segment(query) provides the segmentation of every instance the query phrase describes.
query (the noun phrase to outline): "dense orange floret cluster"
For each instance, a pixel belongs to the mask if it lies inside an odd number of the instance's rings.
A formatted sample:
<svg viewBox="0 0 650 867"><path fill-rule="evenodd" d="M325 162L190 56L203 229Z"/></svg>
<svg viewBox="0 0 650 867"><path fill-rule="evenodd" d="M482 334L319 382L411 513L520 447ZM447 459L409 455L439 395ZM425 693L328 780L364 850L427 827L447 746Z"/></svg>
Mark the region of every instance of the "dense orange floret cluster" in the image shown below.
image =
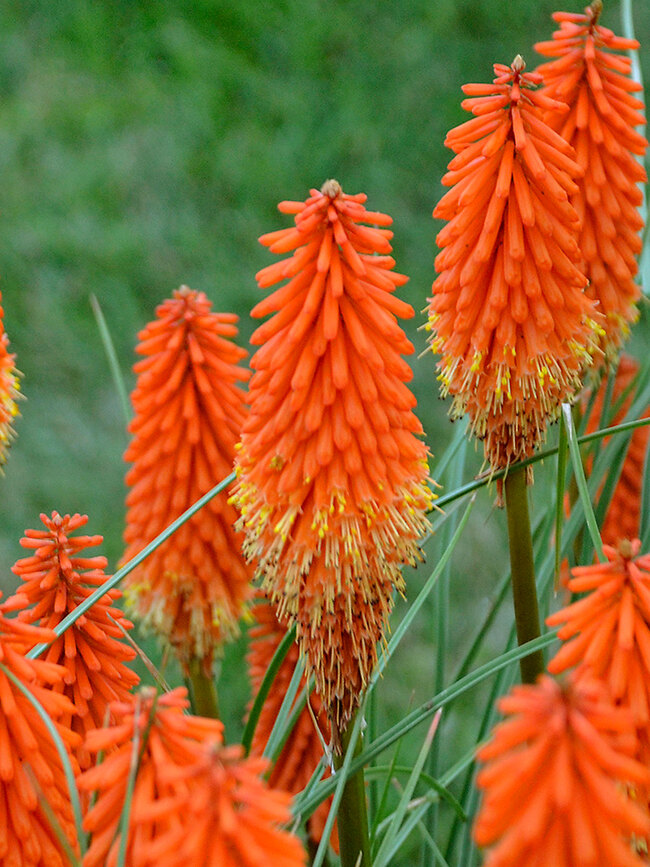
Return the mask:
<svg viewBox="0 0 650 867"><path fill-rule="evenodd" d="M84 859L84 867L115 867L120 846L120 822L131 770L137 765L131 805L125 863L135 867L176 867L221 865L225 867L239 867L246 864L277 864L286 867L302 867L305 857L299 841L276 826L290 820L290 794L271 790L261 778L269 763L262 759L242 760L240 748L222 748L222 725L219 721L188 715L186 693L182 687L160 696L152 688L145 688L128 702L111 704L111 725L88 733L85 746L93 753L107 752L101 763L81 775L78 782L83 791L97 793L97 800L84 819L84 828L91 833L91 844Z"/></svg>
<svg viewBox="0 0 650 867"><path fill-rule="evenodd" d="M246 413L244 392L238 383L246 381L250 373L238 365L247 353L231 340L237 333L235 315L213 312L206 294L182 287L156 309L156 319L140 332L136 351L145 358L133 365L139 379L132 395L135 416L128 428L134 436L124 458L133 465L125 477L130 489L127 498L126 551L123 560L130 559L184 511L231 472L235 448ZM209 673L215 649L235 632L243 604L249 593L249 570L241 556L241 542L233 528L237 515L224 494L214 498L126 577L127 597L140 617L176 649L185 666L192 659L200 659Z"/></svg>
<svg viewBox="0 0 650 867"><path fill-rule="evenodd" d="M69 863L51 823L52 817L74 851L78 850L70 798L60 756L42 718L28 698L11 679L10 674L19 680L39 702L55 724L67 749L76 749L82 739L59 721L63 718L69 718L74 709L69 699L52 688L61 685L67 671L61 666L38 659L29 661L24 655L38 643L51 641L56 637L53 631L8 618L0 611L0 861L4 867L66 867ZM77 763L72 759L73 770Z"/></svg>
<svg viewBox="0 0 650 867"><path fill-rule="evenodd" d="M376 660L376 645L384 631L395 588L403 589L399 565L418 560L418 541L428 528L425 512L431 507L426 447L419 438L423 428L413 412L416 401L406 384L413 374L401 355L413 351L396 318L413 316L413 308L394 296L394 290L408 279L392 271L390 217L364 209L365 195L346 195L332 179L303 202L281 202L280 212L295 215L295 226L265 235L260 240L273 252L294 254L260 271L256 278L263 289L289 279L251 311L255 318L274 314L251 338L260 347L250 363L255 371L249 390L250 414L244 425L234 500L241 510L247 556L257 560L265 591L277 605L280 622L297 624L298 640L328 711L343 725L356 705Z"/></svg>
<svg viewBox="0 0 650 867"><path fill-rule="evenodd" d="M442 183L451 188L435 207L434 216L449 221L437 236L439 252L429 311L433 351L442 355L438 365L443 395L453 395L452 416L469 415L472 432L485 441L485 454L492 467L498 468L530 455L541 440L548 423L557 417L561 403L572 398L579 388L581 371L589 361L594 331L595 306L584 293L587 280L577 265L581 257L577 242L580 218L568 199L579 191L574 179L581 173L573 148L543 120L544 112L566 108L537 89L542 76L524 72L524 63L518 56L510 67L496 63L494 84L466 84L462 90L470 96L461 105L476 116L448 133L445 144L455 152Z"/></svg>
<svg viewBox="0 0 650 867"><path fill-rule="evenodd" d="M308 698L312 711L306 706L297 720L280 754L274 764L268 782L274 787L296 794L305 788L323 755L323 746L330 743L330 727L320 698L313 694ZM270 603L260 595L252 610L256 624L248 631L250 642L247 658L253 698L257 694L276 650L287 632L279 622ZM272 688L263 705L251 745L251 756L261 756L274 726L298 660L299 653L297 645L293 643L275 676ZM319 805L309 822L309 834L316 842L320 841L331 803L331 798ZM300 686L302 691L308 680L303 676Z"/></svg>
<svg viewBox="0 0 650 867"><path fill-rule="evenodd" d="M60 718L64 724L81 734L104 723L108 703L113 700L124 700L140 678L123 663L135 657L135 650L123 641L123 632L133 626L112 603L122 595L117 588L109 591L46 649L43 659L64 666L65 675L52 689L67 696L75 707ZM103 570L107 562L104 556L87 557L81 553L84 549L102 544L103 536L74 536L70 535L88 522L88 517L79 514L62 516L53 511L51 518L41 515L45 530L26 530L21 546L34 551L32 556L18 560L11 570L25 582L4 605L5 610L19 610L19 620L53 629L85 599L108 579ZM90 756L80 748L76 754L82 769L90 764Z"/></svg>
<svg viewBox="0 0 650 867"><path fill-rule="evenodd" d="M292 797L289 793L269 787L263 778L270 765L265 758L244 758L241 746L221 747L215 743L206 745L193 765L180 773L187 787L179 805L185 822L185 832L182 837L168 838L167 851L177 857L156 862L171 867L252 867L256 865L272 865L276 867L306 867L306 854L300 839L278 826L287 824L292 820L290 808Z"/></svg>
<svg viewBox="0 0 650 867"><path fill-rule="evenodd" d="M650 426L642 426L635 430L631 436L618 481L609 504L601 530L601 539L608 544L614 546L622 539L632 540L639 536L644 465L650 438ZM630 389L639 371L639 364L629 356L621 354L611 395L611 404L617 408L612 418L607 418L607 426L621 424L632 403L633 393ZM601 384L587 426L587 432L592 432L602 425L603 404L608 390L606 378ZM645 418L650 417L650 405L643 412L641 417Z"/></svg>
<svg viewBox="0 0 650 867"><path fill-rule="evenodd" d="M581 254L580 266L589 280L587 295L599 302L599 309L605 315L603 348L607 357L614 358L636 317L640 288L634 280L638 268L636 259L642 248L640 232L644 224L638 209L642 202L642 192L638 185L646 180L645 170L637 158L645 155L647 140L634 128L646 122L641 114L644 102L633 95L643 88L630 78L631 58L614 52L639 48L637 40L620 37L598 23L602 2L596 0L581 14L558 12L552 18L560 24L551 41L537 43L535 47L544 56L558 58L537 67L544 80L545 95L569 104L570 112L560 115L549 111L545 119L576 151L576 160L583 171L577 181L578 191L570 197L580 217L579 247Z"/></svg>
<svg viewBox="0 0 650 867"><path fill-rule="evenodd" d="M614 707L602 682L570 679L562 685L543 675L536 685L515 686L508 695L500 699L497 706L507 719L496 726L492 740L477 753L484 766L477 776L477 784L484 792L483 802L474 827L475 840L481 847L491 847L484 862L485 867L600 867L604 865L639 867L643 863L630 847L630 837L650 832L650 818L640 807L624 796L623 784L646 782L649 771L633 758L636 739L629 709Z"/></svg>
<svg viewBox="0 0 650 867"><path fill-rule="evenodd" d="M17 400L19 396L19 383L18 376L15 366L15 355L8 351L9 341L3 325L4 313L2 306L2 296L0 292L0 468L6 461L8 448L13 438L13 421L18 413Z"/></svg>
<svg viewBox="0 0 650 867"><path fill-rule="evenodd" d="M624 540L615 548L604 546L607 562L572 568L568 586L570 591L587 595L546 618L547 625L561 627L557 635L564 643L549 665L549 672L556 673L578 665L578 674L601 678L607 683L613 698L631 708L636 724L647 726L650 722L650 555L638 556L641 542Z"/></svg>
<svg viewBox="0 0 650 867"><path fill-rule="evenodd" d="M77 782L81 791L96 794L96 800L84 819L84 829L91 833L91 843L84 859L84 867L114 867L120 847L119 827L131 769L137 767L130 812L126 862L133 867L141 867L155 863L166 866L172 862L164 860L154 847L155 839L173 829L181 829L187 835L189 828L178 810L164 808L176 806L179 799L174 786L165 779L165 772L178 766L186 766L194 761L196 748L207 738L221 741L223 726L219 721L190 716L185 712L189 706L184 688L178 688L165 695L157 695L153 688L145 687L126 701L110 703L111 716L109 725L88 732L84 746L92 753L105 753L100 763L81 774ZM137 736L137 752L134 757L133 738Z"/></svg>

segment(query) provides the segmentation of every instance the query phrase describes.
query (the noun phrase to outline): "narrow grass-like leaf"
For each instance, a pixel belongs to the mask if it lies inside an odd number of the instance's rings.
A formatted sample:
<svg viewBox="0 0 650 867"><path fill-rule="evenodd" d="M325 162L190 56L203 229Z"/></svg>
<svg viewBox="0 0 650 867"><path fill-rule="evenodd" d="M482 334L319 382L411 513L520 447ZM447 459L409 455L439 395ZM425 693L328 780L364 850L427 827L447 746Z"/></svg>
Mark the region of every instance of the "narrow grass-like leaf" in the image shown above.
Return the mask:
<svg viewBox="0 0 650 867"><path fill-rule="evenodd" d="M300 687L300 683L304 672L304 664L302 660L298 659L290 682L268 740L263 752L263 756L267 758L271 758L275 755L278 745L286 739L285 729L293 706Z"/></svg>
<svg viewBox="0 0 650 867"><path fill-rule="evenodd" d="M299 695L283 729L279 730L277 741L273 742L268 755L273 765L276 763L285 745L306 705L313 687L313 683L307 683L302 689Z"/></svg>
<svg viewBox="0 0 650 867"><path fill-rule="evenodd" d="M126 426L131 420L132 415L128 392L111 335L109 330L99 302L94 294L90 294L90 301L107 357L116 389L118 394Z"/></svg>
<svg viewBox="0 0 650 867"><path fill-rule="evenodd" d="M133 648L159 689L163 692L168 693L172 689L165 679L163 675L146 653L142 649L124 627L121 622L115 619L108 613L109 619L122 633L127 643Z"/></svg>
<svg viewBox="0 0 650 867"><path fill-rule="evenodd" d="M574 426L571 406L566 403L562 405L562 414L567 435L574 475L577 484L579 496L589 533L599 560L603 562L605 558L598 526L595 517L588 489L578 442Z"/></svg>
<svg viewBox="0 0 650 867"><path fill-rule="evenodd" d="M118 585L122 579L141 563L198 511L235 481L236 476L233 472L215 486L192 505L159 534L152 541L105 582L77 605L54 629L57 637L61 635L73 624L107 592ZM48 646L45 642L37 645L25 655L31 659L40 656Z"/></svg>
<svg viewBox="0 0 650 867"><path fill-rule="evenodd" d="M250 711L242 737L242 743L246 755L248 755L263 706L269 693L278 672L288 652L295 640L296 629L294 625L284 636L276 649L265 674Z"/></svg>
<svg viewBox="0 0 650 867"><path fill-rule="evenodd" d="M643 471L642 496L641 501L640 526L640 537L642 544L641 550L644 552L648 551L648 547L650 544L650 447L646 452Z"/></svg>
<svg viewBox="0 0 650 867"><path fill-rule="evenodd" d="M461 820L465 821L467 817L459 801L449 790L449 788L423 770L422 770L419 777L420 782L437 794L428 793L427 798L432 802L445 801L458 816ZM393 762L389 765L377 765L365 769L364 775L367 780L375 778L389 780L389 787L391 778L398 776L411 775L413 771L412 767L405 765L398 765Z"/></svg>
<svg viewBox="0 0 650 867"><path fill-rule="evenodd" d="M564 523L564 496L566 480L567 452L568 441L566 429L562 417L560 417L558 445L555 497L555 555L554 586L556 590L559 586L560 569L562 560L561 553L562 530Z"/></svg>
<svg viewBox="0 0 650 867"><path fill-rule="evenodd" d="M354 773L364 767L373 759L434 713L502 669L517 662L532 651L549 646L556 639L556 631L552 630L532 641L511 650L486 663L457 682L446 688L411 712L372 742L356 757L350 762L350 773ZM296 797L295 809L304 816L309 816L318 805L333 791L336 784L331 778L320 782L308 798Z"/></svg>
<svg viewBox="0 0 650 867"><path fill-rule="evenodd" d="M391 763L384 778L384 783L380 800L374 814L371 814L372 820L370 830L370 840L373 853L376 848L377 835L378 829L381 824L393 777L394 768L397 767L397 762L402 745L401 740L397 744L391 760ZM369 768L365 772L367 778L372 779L372 775Z"/></svg>
<svg viewBox="0 0 650 867"><path fill-rule="evenodd" d="M68 753L54 722L38 699L33 694L4 664L0 662L0 669L25 696L31 704L46 727L61 761L68 788L76 830L82 856L85 854L86 848L85 834L82 825L82 811L74 773L72 767Z"/></svg>
<svg viewBox="0 0 650 867"><path fill-rule="evenodd" d="M442 711L440 708L436 713L431 723L411 773L395 810L390 824L374 859L374 867L385 867L390 864L393 854L393 846L403 822L412 797L430 751L440 720Z"/></svg>

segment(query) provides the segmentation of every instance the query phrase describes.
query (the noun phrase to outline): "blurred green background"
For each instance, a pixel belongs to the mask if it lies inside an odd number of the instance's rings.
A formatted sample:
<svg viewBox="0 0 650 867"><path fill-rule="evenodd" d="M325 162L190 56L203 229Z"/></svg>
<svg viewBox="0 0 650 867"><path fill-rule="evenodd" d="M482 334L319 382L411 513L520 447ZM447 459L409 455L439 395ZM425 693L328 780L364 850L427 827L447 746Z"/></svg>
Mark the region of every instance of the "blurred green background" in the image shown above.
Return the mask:
<svg viewBox="0 0 650 867"><path fill-rule="evenodd" d="M468 117L459 107L463 82L492 80L492 62L510 62L518 52L535 67L534 41L550 38L555 0L402 0L398 2L274 0L125 0L25 2L0 5L0 283L5 309L5 325L24 378L18 435L0 485L0 585L14 587L10 566L22 553L18 541L25 527L36 527L39 511L87 512L90 532L103 533L111 569L122 552L125 430L121 410L88 298L94 292L103 308L129 389L135 337L160 302L182 283L206 292L218 310L233 310L241 316L241 342L246 343L254 327L247 312L260 297L254 273L274 259L256 240L260 234L289 224L275 209L279 199L302 199L328 177L338 178L347 192L367 192L369 207L394 217L396 269L412 278L401 294L416 308L416 318L404 325L416 347L414 388L432 452L440 456L454 431L438 398L432 356L418 357L425 347L423 310L433 277L436 226L430 214L442 191L440 180L450 155L443 145L445 132ZM494 582L504 569L503 522L486 493L453 568L451 650L466 643L474 628L465 608L470 594L477 613L484 611ZM404 712L413 691L417 703L431 694L431 624L425 618L409 636L401 657L407 676L396 665L384 711L389 719ZM650 34L650 3L636 3L636 34ZM620 31L619 6L607 1L601 22ZM225 673L240 663L242 644L228 652ZM470 479L480 462L473 449L463 478ZM414 594L427 570L408 577ZM232 728L246 698L242 692L232 713ZM650 78L650 57L642 52L645 77Z"/></svg>

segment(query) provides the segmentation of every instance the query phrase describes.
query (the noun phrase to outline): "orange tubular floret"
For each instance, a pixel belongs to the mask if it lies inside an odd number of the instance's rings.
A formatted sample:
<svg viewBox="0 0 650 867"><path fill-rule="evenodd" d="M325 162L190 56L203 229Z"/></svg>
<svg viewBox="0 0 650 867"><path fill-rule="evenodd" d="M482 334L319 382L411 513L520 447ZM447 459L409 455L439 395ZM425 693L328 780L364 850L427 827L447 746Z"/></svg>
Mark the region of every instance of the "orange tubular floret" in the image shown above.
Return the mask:
<svg viewBox="0 0 650 867"><path fill-rule="evenodd" d="M635 40L623 39L598 23L602 5L601 0L594 0L580 16L557 13L552 17L561 24L551 41L538 43L535 47L540 54L555 59L538 66L544 82L543 93L567 103L570 112L561 115L551 109L545 113L545 121L575 148L582 171L571 199L581 217L582 225L578 240L582 255L581 268L589 280L587 295L597 301L604 316L600 344L604 354L599 357L613 363L638 314L637 304L641 293L635 278L638 268L636 257L640 249L640 231L644 225L637 209L640 203L638 185L646 180L645 170L637 158L645 155L647 140L634 128L644 122L642 101L633 95L642 89L631 77L630 58L610 52L636 49L640 46ZM597 371L602 365L597 357Z"/></svg>
<svg viewBox="0 0 650 867"><path fill-rule="evenodd" d="M186 509L231 473L237 439L246 414L245 393L238 383L246 381L250 373L238 365L247 354L230 339L237 334L235 315L213 312L206 294L182 287L156 309L156 317L141 333L137 353L144 357L133 367L139 377L132 398L135 414L129 428L134 437L124 457L132 465L126 477L128 487L124 562L137 554ZM250 572L241 555L241 543L233 527L237 516L225 493L214 498L125 578L125 596L135 613L165 641L174 646L184 667L197 658L209 675L215 650L236 633L238 620L250 591Z"/></svg>
<svg viewBox="0 0 650 867"><path fill-rule="evenodd" d="M518 56L510 68L496 63L494 85L472 85L463 89L476 95L462 104L480 116L483 103L497 114L489 126L468 122L449 132L447 142L457 155L449 164L455 183L439 202L433 215L450 221L436 239L442 250L436 260L437 274L428 311L432 350L442 356L438 364L442 393L453 395L452 417L469 414L471 430L485 442L485 456L494 469L529 456L543 438L547 424L557 418L562 401L570 400L580 387L580 377L594 344L596 307L585 295L586 278L576 265L579 216L568 200L576 188L572 178L582 173L573 149L543 121L543 111L564 106L536 90L542 76L524 72L525 64ZM463 162L464 153L471 153L471 160Z"/></svg>
<svg viewBox="0 0 650 867"><path fill-rule="evenodd" d="M328 180L320 191L313 189L303 208L293 207L295 227L272 233L274 247L299 234L303 242L273 277L291 276L291 282L277 289L253 311L255 316L273 314L252 336L259 348L251 362L250 415L244 426L237 465L238 481L233 499L241 510L247 556L257 562L264 588L277 608L282 625L297 623L298 640L330 717L344 727L376 662L376 645L384 631L394 589L403 587L399 566L419 559L417 542L428 526L425 514L433 499L427 484L427 448L419 439L423 429L413 412L415 400L405 384L413 374L400 356L413 351L396 318L413 315L413 309L391 293L407 279L391 271L389 216L365 210L365 195L346 195L336 181Z"/></svg>

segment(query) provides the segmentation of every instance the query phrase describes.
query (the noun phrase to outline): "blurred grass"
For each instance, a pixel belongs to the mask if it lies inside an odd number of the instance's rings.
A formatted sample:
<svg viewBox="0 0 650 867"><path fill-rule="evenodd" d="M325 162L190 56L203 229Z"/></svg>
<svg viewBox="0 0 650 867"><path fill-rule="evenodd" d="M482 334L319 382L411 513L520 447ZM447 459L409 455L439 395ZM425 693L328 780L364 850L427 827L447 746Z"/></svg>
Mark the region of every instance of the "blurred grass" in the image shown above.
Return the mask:
<svg viewBox="0 0 650 867"><path fill-rule="evenodd" d="M348 192L366 191L369 207L394 216L396 269L412 277L401 294L416 308L416 318L404 325L415 346L413 387L432 452L439 456L452 436L429 357L416 358L425 346L422 311L431 286L437 226L431 218L449 154L442 144L446 131L466 118L459 106L463 82L490 80L492 62L509 62L520 52L534 68L533 42L550 37L555 0L516 0L505 8L498 0L404 0L398 3L231 0L30 1L0 6L0 271L7 332L24 376L19 433L0 485L0 587L13 588L10 566L23 553L17 542L25 528L37 525L39 511L87 512L90 532L104 533L106 553L113 568L122 551L125 435L120 407L89 301L93 292L102 306L129 389L136 332L153 316L154 307L182 283L206 291L216 308L240 314L242 343L254 329L247 312L260 296L253 275L273 259L256 241L258 234L288 225L275 206L283 198L301 199L328 177L336 177ZM452 672L505 566L504 523L484 491L451 570L448 674ZM429 695L433 678L432 624L419 617L388 672L381 721L401 716L413 693ZM222 691L234 688L228 728L235 735L246 698L245 683L238 676L244 644L229 648L222 669ZM441 734L453 732L454 752L471 744L471 706L461 702L442 718ZM636 33L650 34L650 4L635 3ZM620 30L618 4L606 2L602 23ZM648 322L645 314L633 343L641 355L647 345ZM409 594L415 594L429 572L408 572ZM509 616L498 618L492 634L502 636L510 626ZM481 462L470 448L468 479ZM648 49L640 54L646 80L650 80Z"/></svg>

